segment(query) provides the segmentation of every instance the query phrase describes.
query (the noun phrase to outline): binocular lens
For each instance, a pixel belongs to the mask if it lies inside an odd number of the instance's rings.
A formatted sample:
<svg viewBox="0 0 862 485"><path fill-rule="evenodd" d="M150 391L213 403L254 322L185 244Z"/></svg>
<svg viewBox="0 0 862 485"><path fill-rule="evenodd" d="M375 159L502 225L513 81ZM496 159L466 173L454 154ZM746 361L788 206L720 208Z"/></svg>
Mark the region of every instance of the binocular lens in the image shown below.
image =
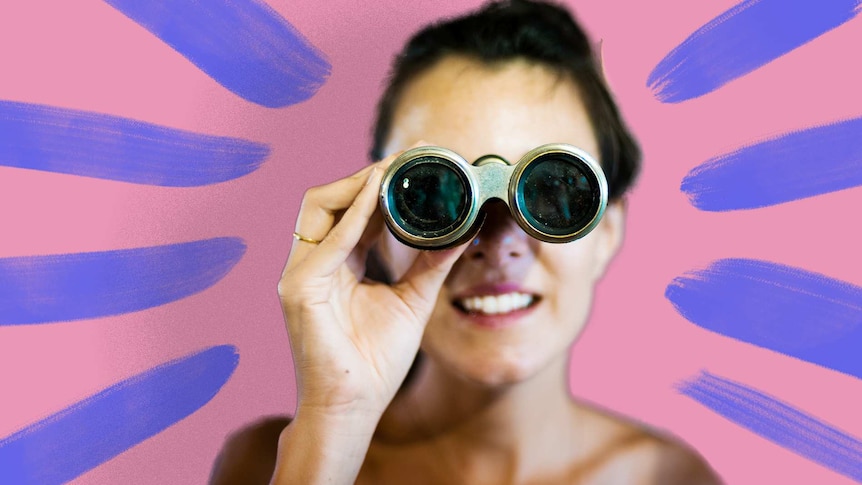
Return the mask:
<svg viewBox="0 0 862 485"><path fill-rule="evenodd" d="M599 183L594 174L574 158L551 154L531 163L524 171L520 179L517 194L519 204L523 209L523 215L529 224L545 233L557 236L562 236L579 232L593 220L601 204Z"/></svg>
<svg viewBox="0 0 862 485"><path fill-rule="evenodd" d="M468 182L460 171L455 170L447 161L434 157L423 157L403 166L392 178L390 196L390 208L396 218L414 234L420 234L424 237L435 237L449 232L463 220L468 202Z"/></svg>
<svg viewBox="0 0 862 485"><path fill-rule="evenodd" d="M452 247L473 237L480 229L486 217L483 207L488 200L499 199L507 205L516 223L529 235L545 242L565 243L582 237L591 231L600 220L607 203L607 183L600 166L589 154L578 148L567 144L546 144L529 151L514 165L496 155L485 155L470 163L453 151L441 147L427 146L413 148L400 154L387 169L380 186L380 203L383 216L392 234L401 242L418 249L441 249Z"/></svg>

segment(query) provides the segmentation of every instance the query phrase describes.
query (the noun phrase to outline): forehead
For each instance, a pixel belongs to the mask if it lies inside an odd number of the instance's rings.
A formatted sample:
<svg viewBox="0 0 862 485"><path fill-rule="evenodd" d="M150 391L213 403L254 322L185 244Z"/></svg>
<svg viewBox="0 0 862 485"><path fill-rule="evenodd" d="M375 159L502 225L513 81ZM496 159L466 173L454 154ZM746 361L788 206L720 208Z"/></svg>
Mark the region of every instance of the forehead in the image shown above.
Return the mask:
<svg viewBox="0 0 862 485"><path fill-rule="evenodd" d="M408 83L394 112L392 127L385 149L386 154L404 149L421 140L452 149L470 161L489 153L500 155L513 163L529 150L545 143L569 143L585 150L598 159L597 145L590 121L577 87L574 82L545 66L518 60L490 65L462 57L450 56L443 59Z"/></svg>

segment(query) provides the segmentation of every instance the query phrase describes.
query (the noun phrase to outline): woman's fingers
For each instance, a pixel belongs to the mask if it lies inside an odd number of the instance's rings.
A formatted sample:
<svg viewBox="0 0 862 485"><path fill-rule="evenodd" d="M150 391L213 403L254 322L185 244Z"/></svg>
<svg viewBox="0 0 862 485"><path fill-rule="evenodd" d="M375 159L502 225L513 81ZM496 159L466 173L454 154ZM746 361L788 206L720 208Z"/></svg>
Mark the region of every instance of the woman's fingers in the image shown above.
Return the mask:
<svg viewBox="0 0 862 485"><path fill-rule="evenodd" d="M296 314L300 308L308 308L309 304L323 303L328 297L315 290L316 297L311 300L301 296L301 288L310 288L326 282L329 275L333 272L332 267L337 268L344 263L345 256L338 261L338 253L333 256L332 243L342 239L341 233L345 232L344 226L351 223L355 225L357 207L362 206L366 212L369 189L374 189L373 184L380 178L373 176L379 171L372 166L359 172L367 175L358 190L354 187L355 177L349 177L320 188L319 192L324 195L333 187L341 190L341 194L349 190L352 196L344 215L335 227L328 231L319 243L296 241L293 245L278 288L284 311L290 337L300 339L302 317ZM307 194L303 201L304 206L306 202L331 213L335 210L343 211L343 207L339 209L329 209L339 203L336 199L318 203L316 189L310 189L311 197ZM360 220L358 240L365 225ZM346 231L348 237L352 236L351 231ZM328 262L326 266L321 265L321 261ZM306 210L310 205L300 210ZM372 197L377 194L375 190Z"/></svg>
<svg viewBox="0 0 862 485"><path fill-rule="evenodd" d="M420 251L415 261L401 279L392 288L412 310L415 315L430 314L436 302L440 290L452 266L471 243L467 242L459 246L441 251ZM427 318L422 318L422 323L426 322Z"/></svg>
<svg viewBox="0 0 862 485"><path fill-rule="evenodd" d="M307 190L303 198L295 227L295 233L314 240L320 241L325 238L335 223L336 217L351 204L363 187L368 176L377 164L373 164L366 167L350 176L326 185L314 187ZM285 271L291 268L304 259L306 255L315 248L316 243L295 240L291 248Z"/></svg>
<svg viewBox="0 0 862 485"><path fill-rule="evenodd" d="M362 189L371 171L377 169L382 173L403 151L391 155L378 162L374 163L350 176L329 184L312 188L308 190L303 198L294 232L304 237L320 241L325 239L334 226L340 222L343 211L349 207ZM315 250L315 243L298 240L292 246L285 269L285 273L305 259L308 254ZM410 148L427 145L427 142L421 141Z"/></svg>
<svg viewBox="0 0 862 485"><path fill-rule="evenodd" d="M348 258L347 265L349 269L357 280L362 280L365 276L368 257L370 251L380 239L384 229L384 223L382 213L376 209L372 215L365 230L355 248Z"/></svg>
<svg viewBox="0 0 862 485"><path fill-rule="evenodd" d="M367 227L369 221L377 206L377 198L382 171L379 167L374 167L365 182L358 194L340 219L316 248L308 254L303 262L307 267L308 276L314 277L331 275L344 264L351 252L355 249Z"/></svg>

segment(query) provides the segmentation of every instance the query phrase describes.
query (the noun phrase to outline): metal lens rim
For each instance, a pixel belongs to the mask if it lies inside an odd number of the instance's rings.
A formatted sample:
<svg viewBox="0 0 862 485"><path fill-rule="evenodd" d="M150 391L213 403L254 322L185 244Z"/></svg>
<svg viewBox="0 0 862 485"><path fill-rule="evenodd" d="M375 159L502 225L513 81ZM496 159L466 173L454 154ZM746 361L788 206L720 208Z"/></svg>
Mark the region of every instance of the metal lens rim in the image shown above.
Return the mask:
<svg viewBox="0 0 862 485"><path fill-rule="evenodd" d="M452 151L441 147L431 146L424 146L408 150L398 156L386 170L384 177L381 183L380 200L381 211L385 221L395 237L403 243L415 248L426 249L441 249L452 246L460 242L471 229L477 218L479 211L477 194L479 189L476 182L470 173L470 165L463 157ZM405 166L421 159L433 158L438 159L441 163L449 166L459 173L461 180L466 181L465 189L467 198L464 216L459 224L447 233L433 237L427 237L408 230L393 215L391 186L397 173Z"/></svg>
<svg viewBox="0 0 862 485"><path fill-rule="evenodd" d="M585 151L571 145L558 143L543 145L532 150L525 154L517 164L509 185L509 201L512 213L520 227L532 237L546 242L565 243L581 238L587 234L598 225L605 211L608 200L608 186L604 172L599 163ZM533 164L538 162L550 155L563 155L569 157L575 162L586 168L585 172L588 176L592 175L599 188L599 204L591 220L579 230L569 234L553 234L546 232L532 224L524 215L526 211L518 190L525 171Z"/></svg>

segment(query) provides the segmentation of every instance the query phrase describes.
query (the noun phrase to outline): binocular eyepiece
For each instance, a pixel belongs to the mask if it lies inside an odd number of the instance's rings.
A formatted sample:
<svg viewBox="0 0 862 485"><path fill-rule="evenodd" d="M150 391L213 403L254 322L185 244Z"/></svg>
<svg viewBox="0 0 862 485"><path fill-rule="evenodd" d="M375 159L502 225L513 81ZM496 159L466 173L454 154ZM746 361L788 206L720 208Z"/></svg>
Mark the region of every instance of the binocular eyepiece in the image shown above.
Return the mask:
<svg viewBox="0 0 862 485"><path fill-rule="evenodd" d="M411 149L399 155L386 170L380 186L380 207L389 230L401 242L417 249L444 249L466 242L478 232L485 217L482 207L489 199L496 198L505 202L518 225L528 234L542 241L560 243L570 242L586 235L598 224L606 208L608 195L607 182L600 164L584 151L568 144L547 144L531 150L513 165L497 155L484 155L471 164L455 152L441 147L425 146Z"/></svg>

